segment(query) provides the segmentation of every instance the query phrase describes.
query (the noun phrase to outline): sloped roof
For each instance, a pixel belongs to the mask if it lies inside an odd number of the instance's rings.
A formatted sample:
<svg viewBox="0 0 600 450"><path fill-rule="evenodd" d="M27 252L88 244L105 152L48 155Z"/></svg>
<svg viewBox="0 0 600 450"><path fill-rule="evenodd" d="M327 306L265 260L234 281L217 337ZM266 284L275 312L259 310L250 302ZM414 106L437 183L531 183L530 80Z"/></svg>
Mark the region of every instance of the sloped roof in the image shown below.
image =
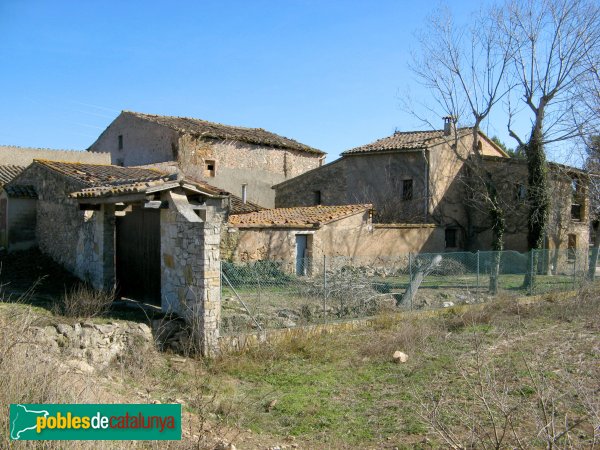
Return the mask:
<svg viewBox="0 0 600 450"><path fill-rule="evenodd" d="M88 186L117 185L121 185L137 183L143 183L151 181L170 179L170 176L153 169L146 169L108 165L64 162L60 161L39 160L35 159L34 163L39 164Z"/></svg>
<svg viewBox="0 0 600 450"><path fill-rule="evenodd" d="M0 187L5 184L9 182L24 170L25 168L24 166L8 165L0 165Z"/></svg>
<svg viewBox="0 0 600 450"><path fill-rule="evenodd" d="M168 127L179 132L193 134L201 137L239 141L278 148L290 149L320 155L325 155L322 151L298 142L292 139L284 137L260 128L249 128L226 125L193 118L156 115L123 110L122 114L129 115Z"/></svg>
<svg viewBox="0 0 600 450"><path fill-rule="evenodd" d="M30 185L17 185L13 186L9 185L5 187L7 195L12 198L23 198L34 199L38 198L37 193L34 186Z"/></svg>
<svg viewBox="0 0 600 450"><path fill-rule="evenodd" d="M265 208L257 204L250 202L243 203L241 198L230 193L230 214L235 215L242 214L246 214L260 211L265 210Z"/></svg>
<svg viewBox="0 0 600 450"><path fill-rule="evenodd" d="M321 205L317 206L267 209L260 211L247 214L233 215L229 216L229 224L239 228L253 227L257 228L276 227L299 228L316 228L321 225L359 213L363 212L372 208L372 204L357 204L355 205L325 206Z"/></svg>
<svg viewBox="0 0 600 450"><path fill-rule="evenodd" d="M431 131L417 131L401 132L397 131L391 136L379 139L374 142L345 151L341 155L346 155L398 150L404 150L425 149L443 142L450 137L444 135L444 130L433 130ZM459 128L457 132L459 136L463 136L472 133L472 128Z"/></svg>
<svg viewBox="0 0 600 450"><path fill-rule="evenodd" d="M132 194L153 193L180 187L184 189L213 197L226 197L228 193L206 183L201 183L192 181L185 179L161 178L154 180L148 180L136 181L125 184L102 185L85 188L77 192L71 193L69 196L80 199L102 198Z"/></svg>

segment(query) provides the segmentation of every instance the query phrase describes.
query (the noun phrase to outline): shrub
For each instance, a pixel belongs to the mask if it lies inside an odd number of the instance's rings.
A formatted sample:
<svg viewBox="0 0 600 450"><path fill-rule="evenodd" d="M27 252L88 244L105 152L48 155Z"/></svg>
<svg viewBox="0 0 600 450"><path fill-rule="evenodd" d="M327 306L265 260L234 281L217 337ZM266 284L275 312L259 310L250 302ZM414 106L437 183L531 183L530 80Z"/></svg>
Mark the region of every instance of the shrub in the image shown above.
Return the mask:
<svg viewBox="0 0 600 450"><path fill-rule="evenodd" d="M109 292L96 290L87 284L81 283L64 294L60 301L56 306L54 312L68 317L89 318L104 315L109 309L115 297L114 289Z"/></svg>

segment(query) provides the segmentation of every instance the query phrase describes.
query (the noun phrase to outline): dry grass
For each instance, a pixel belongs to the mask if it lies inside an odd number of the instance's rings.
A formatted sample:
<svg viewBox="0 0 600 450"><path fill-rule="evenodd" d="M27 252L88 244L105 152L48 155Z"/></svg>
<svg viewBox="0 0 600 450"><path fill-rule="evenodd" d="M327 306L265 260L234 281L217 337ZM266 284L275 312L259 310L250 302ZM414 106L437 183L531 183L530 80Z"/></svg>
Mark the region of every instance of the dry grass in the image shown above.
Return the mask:
<svg viewBox="0 0 600 450"><path fill-rule="evenodd" d="M55 314L75 318L91 318L101 316L106 314L115 298L115 294L114 290L109 292L97 290L84 283L80 283L64 294L59 302L55 306L54 310Z"/></svg>

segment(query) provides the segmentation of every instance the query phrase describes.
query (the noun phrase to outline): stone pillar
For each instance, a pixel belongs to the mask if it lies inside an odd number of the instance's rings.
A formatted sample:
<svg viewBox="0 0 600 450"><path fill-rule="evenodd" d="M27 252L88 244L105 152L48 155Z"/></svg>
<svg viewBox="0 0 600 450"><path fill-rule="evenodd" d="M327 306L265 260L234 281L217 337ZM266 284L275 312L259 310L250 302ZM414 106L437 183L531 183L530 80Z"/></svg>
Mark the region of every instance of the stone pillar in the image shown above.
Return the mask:
<svg viewBox="0 0 600 450"><path fill-rule="evenodd" d="M198 213L192 209L185 194L167 190L163 195L163 200L168 200L169 208L161 210L161 306L163 311L176 313L185 319L192 328L202 354L210 356L216 353L218 346L220 311L220 230L222 219L218 205L207 205L205 209Z"/></svg>

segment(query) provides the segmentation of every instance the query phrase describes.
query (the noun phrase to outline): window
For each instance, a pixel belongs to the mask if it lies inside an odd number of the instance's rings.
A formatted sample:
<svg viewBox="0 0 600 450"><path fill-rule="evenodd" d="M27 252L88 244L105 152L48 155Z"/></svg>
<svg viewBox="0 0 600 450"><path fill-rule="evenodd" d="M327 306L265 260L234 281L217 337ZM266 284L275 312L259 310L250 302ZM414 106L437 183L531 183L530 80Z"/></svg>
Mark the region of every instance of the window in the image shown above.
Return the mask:
<svg viewBox="0 0 600 450"><path fill-rule="evenodd" d="M315 191L314 192L314 204L317 205L321 205L322 203L321 195L321 191L319 190Z"/></svg>
<svg viewBox="0 0 600 450"><path fill-rule="evenodd" d="M118 135L118 150L123 150L123 135Z"/></svg>
<svg viewBox="0 0 600 450"><path fill-rule="evenodd" d="M527 189L525 185L521 184L517 184L516 187L516 200L521 201L525 201L527 197Z"/></svg>
<svg viewBox="0 0 600 450"><path fill-rule="evenodd" d="M215 161L213 160L206 160L205 163L205 168L204 175L207 177L214 177L215 175Z"/></svg>
<svg viewBox="0 0 600 450"><path fill-rule="evenodd" d="M119 166L124 166L124 159L122 158L118 158L116 161L116 165Z"/></svg>
<svg viewBox="0 0 600 450"><path fill-rule="evenodd" d="M571 218L574 220L580 221L584 219L584 210L583 206L584 198L582 187L579 178L573 177L571 183L572 192L571 209Z"/></svg>
<svg viewBox="0 0 600 450"><path fill-rule="evenodd" d="M453 248L457 247L457 230L455 229L450 228L445 230L445 247L448 248Z"/></svg>
<svg viewBox="0 0 600 450"><path fill-rule="evenodd" d="M407 180L403 180L402 199L405 200L411 200L413 197L413 182L412 178Z"/></svg>

